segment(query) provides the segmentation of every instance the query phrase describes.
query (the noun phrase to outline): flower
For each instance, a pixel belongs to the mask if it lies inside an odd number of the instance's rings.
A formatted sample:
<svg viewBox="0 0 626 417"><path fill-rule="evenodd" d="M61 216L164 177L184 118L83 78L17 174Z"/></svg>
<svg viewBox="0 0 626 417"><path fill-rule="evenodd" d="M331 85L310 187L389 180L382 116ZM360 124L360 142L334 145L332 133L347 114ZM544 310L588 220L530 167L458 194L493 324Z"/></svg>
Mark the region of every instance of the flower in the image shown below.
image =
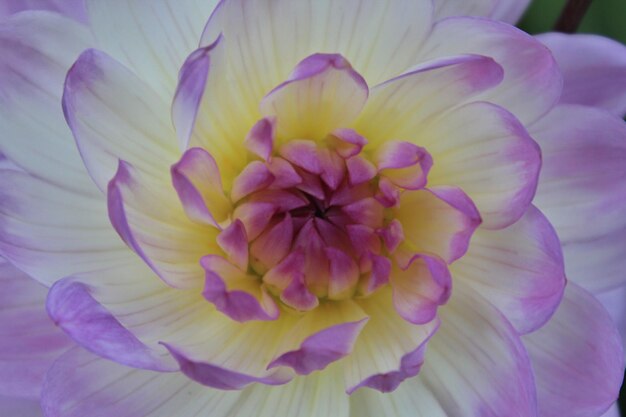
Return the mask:
<svg viewBox="0 0 626 417"><path fill-rule="evenodd" d="M599 416L614 403L623 375L623 349L616 327L602 305L589 292L617 288L622 282L626 139L624 79L611 68L623 66L624 47L601 38L549 35L537 40L505 23L479 18L445 16L482 14L514 20L519 2L470 2L457 10L449 2L224 0L214 8L199 3L88 2L87 15L93 38L83 25L51 12L20 12L1 23L0 48L7 61L0 69L3 132L0 147L5 159L0 186L0 247L5 309L0 318L6 337L3 395L41 397L44 416L250 416L254 415ZM606 53L598 70L573 57L572 47ZM47 312L63 334L41 320L44 296ZM592 91L584 88L596 73L607 74ZM49 291L26 280L24 272L49 287ZM30 325L33 338L19 336ZM16 377L15 368L30 370Z"/></svg>

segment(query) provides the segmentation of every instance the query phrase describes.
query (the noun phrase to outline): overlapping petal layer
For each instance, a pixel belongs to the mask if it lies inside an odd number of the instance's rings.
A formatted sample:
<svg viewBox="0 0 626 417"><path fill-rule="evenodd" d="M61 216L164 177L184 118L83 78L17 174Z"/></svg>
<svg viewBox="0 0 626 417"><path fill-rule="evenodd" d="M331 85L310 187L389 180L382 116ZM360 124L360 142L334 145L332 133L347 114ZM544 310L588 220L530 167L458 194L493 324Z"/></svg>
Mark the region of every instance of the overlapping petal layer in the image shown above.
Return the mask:
<svg viewBox="0 0 626 417"><path fill-rule="evenodd" d="M65 84L64 109L84 163L102 193L90 186L77 153L64 171L60 150L42 154L39 165L23 155L23 146L39 147L38 131L22 115L8 124L28 142L2 141L0 151L12 161L0 184L0 252L52 288L47 300L49 314L72 339L92 353L76 349L60 358L48 375L42 402L46 416L194 416L209 408L214 415L392 416L535 416L537 405L546 416L566 412L576 403L582 416L605 410L614 399L622 353L614 330L597 303L574 287L559 310L565 281L560 243L546 218L531 205L537 186L542 155L528 131L546 148L537 204L549 217L562 212L550 183L563 184L573 202L578 189L598 204L582 204L555 224L568 258L589 248L585 234L570 221L608 208L591 235L612 251L590 252L594 267L601 264L607 278L596 287L609 290L620 282L616 267L620 249L620 166L622 127L606 115L573 106L554 107L561 90L561 78L551 53L534 39L502 23L470 18L435 19L469 13L515 19L525 2L468 1L462 10L431 1L229 1L218 4L194 53L201 25L212 9L195 2L122 5L122 18L111 19L115 6L90 1L88 9L99 48L85 51L70 70ZM21 54L9 53L0 91L14 103L27 91L50 91L58 101L62 74L82 48L74 44L63 58L38 45L38 36L24 36L29 64L55 61L49 80L35 71L19 78ZM581 386L550 383L564 366L577 370L582 356L599 370L582 381L590 395L577 401L570 394ZM13 52L18 39L35 20L29 13L11 19L10 31L0 33L0 47ZM59 34L48 27L62 18L42 15L51 20L40 29L55 47L83 29L71 25ZM593 128L602 133L598 148L588 149ZM588 347L586 335L595 331L601 341ZM589 309L588 318L575 316L578 303ZM52 139L68 145L66 128ZM50 126L62 125L58 114L45 119ZM34 114L44 112L47 105L34 105ZM564 147L566 135L573 137L574 146ZM139 369L124 368L100 357ZM3 86L16 79L15 90ZM599 382L601 371L611 377Z"/></svg>

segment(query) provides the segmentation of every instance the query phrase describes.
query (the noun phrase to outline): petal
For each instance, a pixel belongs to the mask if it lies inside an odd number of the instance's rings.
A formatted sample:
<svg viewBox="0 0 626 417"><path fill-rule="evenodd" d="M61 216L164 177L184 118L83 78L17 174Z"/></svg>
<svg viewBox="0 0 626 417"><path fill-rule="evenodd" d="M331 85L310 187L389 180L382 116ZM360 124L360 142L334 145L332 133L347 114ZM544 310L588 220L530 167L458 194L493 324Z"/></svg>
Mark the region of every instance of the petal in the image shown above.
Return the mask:
<svg viewBox="0 0 626 417"><path fill-rule="evenodd" d="M437 309L441 304L445 303L450 296L452 284L450 273L445 263L441 259L424 255L415 255L404 270L397 268L391 272L390 281L393 292L393 298L394 306L399 315L413 324L422 325L430 322L437 317Z"/></svg>
<svg viewBox="0 0 626 417"><path fill-rule="evenodd" d="M283 344L279 347L279 352L269 365L268 369L280 366L288 366L294 369L298 374L307 375L314 371L323 369L333 362L345 357L351 353L355 342L368 319L364 312L351 300L338 303L325 303L301 318L290 332L285 335Z"/></svg>
<svg viewBox="0 0 626 417"><path fill-rule="evenodd" d="M460 1L438 0L434 0L435 10L435 19L438 20L453 16L489 16L493 13L494 7L503 1L501 0L468 0ZM511 2L511 0L507 0L506 2Z"/></svg>
<svg viewBox="0 0 626 417"><path fill-rule="evenodd" d="M0 286L3 290L0 294L0 395L38 399L45 374L56 358L64 352L72 347L73 343L55 326L46 313L45 300L47 289L0 257ZM9 406L5 400L0 400L0 413L13 416L12 412L8 414Z"/></svg>
<svg viewBox="0 0 626 417"><path fill-rule="evenodd" d="M255 124L246 137L244 141L245 146L252 152L263 159L269 162L271 156L273 152L274 142L275 138L276 122L275 118L264 118Z"/></svg>
<svg viewBox="0 0 626 417"><path fill-rule="evenodd" d="M377 392L372 390L359 390L353 393L350 397L350 408L353 416L402 417L448 417L452 415L445 412L438 400L428 386L424 384L423 378L416 377L405 380L395 391L386 393Z"/></svg>
<svg viewBox="0 0 626 417"><path fill-rule="evenodd" d="M90 295L90 290L85 284L75 281L71 278L64 278L53 285L48 295L46 306L49 315L53 322L58 326L78 344L99 356L110 359L122 364L134 367L159 371L171 371L175 369L170 358L166 357L166 353L152 350L138 339L132 332L127 329L100 304Z"/></svg>
<svg viewBox="0 0 626 417"><path fill-rule="evenodd" d="M217 309L232 319L241 322L253 320L274 320L278 318L280 312L278 307L256 276L250 275L238 268L221 257L213 255L209 255L202 258L200 262L205 271L205 287L202 295L215 305Z"/></svg>
<svg viewBox="0 0 626 417"><path fill-rule="evenodd" d="M179 80L172 105L172 120L178 136L180 149L183 151L188 148L189 142L195 127L202 99L206 88L210 72L213 79L214 77L215 66L219 66L220 54L223 50L218 46L222 38L220 36L214 43L204 48L197 49L187 57L179 73ZM212 60L218 60L218 65L213 64Z"/></svg>
<svg viewBox="0 0 626 417"><path fill-rule="evenodd" d="M149 0L145 0L129 3L102 2L98 0L86 0L91 28L100 48L125 64L157 91L162 98L169 102L173 96L179 70L186 56L195 49L204 25L217 2L216 0L201 1L193 0L174 1L168 0L156 4Z"/></svg>
<svg viewBox="0 0 626 417"><path fill-rule="evenodd" d="M77 348L67 353L58 360L47 375L47 380L42 398L42 407L46 416L83 417L104 417L114 415L129 417L162 417L175 415L179 417L194 417L210 408L212 416L225 417L231 415L230 411L240 397L242 393L212 390L195 383L180 373L158 373L150 371L133 369L109 361Z"/></svg>
<svg viewBox="0 0 626 417"><path fill-rule="evenodd" d="M626 346L626 286L622 286L618 288L600 293L596 293L595 295L612 317L622 337L623 346Z"/></svg>
<svg viewBox="0 0 626 417"><path fill-rule="evenodd" d="M91 49L82 53L67 75L63 97L63 109L68 124L72 130L82 157L90 174L100 189L105 190L107 182L115 175L118 159L126 160L143 170L157 176L163 177L165 172L162 168L169 167L178 157L174 132L168 123L169 113L167 106L154 92L128 69L102 52Z"/></svg>
<svg viewBox="0 0 626 417"><path fill-rule="evenodd" d="M504 70L504 79L498 86L481 95L481 99L500 105L510 111L525 124L536 120L552 108L559 99L562 88L562 79L560 71L549 50L531 36L514 27L504 23L477 18L465 17L457 17L443 20L437 23L423 47L422 61L460 54L478 54L493 58Z"/></svg>
<svg viewBox="0 0 626 417"><path fill-rule="evenodd" d="M495 20L498 20L512 24L517 24L521 18L531 2L531 0L499 0L499 1L495 8L492 12L490 17Z"/></svg>
<svg viewBox="0 0 626 417"><path fill-rule="evenodd" d="M106 214L105 204L101 195L89 193L85 194L38 179L21 172L4 170L0 178L0 252L6 258L36 279L49 286L55 281L65 276L108 269L127 264L134 256L123 244L112 228Z"/></svg>
<svg viewBox="0 0 626 417"><path fill-rule="evenodd" d="M298 63L286 82L282 83L265 96L260 104L261 113L267 117L276 117L278 138L284 140L299 138L307 138L320 140L336 129L348 126L358 116L366 102L368 94L368 86L360 74L354 70L346 59L338 54L313 54Z"/></svg>
<svg viewBox="0 0 626 417"><path fill-rule="evenodd" d="M401 196L399 206L393 210L395 218L401 222L405 238L404 242L411 252L427 252L436 254L448 262L452 262L464 255L468 248L470 239L476 229L480 225L481 219L476 208L473 203L465 193L456 187L436 187L428 190L404 192Z"/></svg>
<svg viewBox="0 0 626 417"><path fill-rule="evenodd" d="M338 366L330 367L323 372L317 372L307 376L296 378L288 384L277 387L267 387L257 384L250 388L232 409L228 416L245 416L266 417L287 416L310 417L348 417L350 413L349 402L348 398L342 390L340 370Z"/></svg>
<svg viewBox="0 0 626 417"><path fill-rule="evenodd" d="M246 196L255 192L260 191L270 186L275 179L266 165L259 161L253 161L245 167L241 173L234 179L233 185L231 191L231 198L233 202L237 202Z"/></svg>
<svg viewBox="0 0 626 417"><path fill-rule="evenodd" d="M174 337L169 337L165 345L181 366L181 371L195 381L207 386L222 389L240 389L254 383L274 385L284 384L293 378L294 374L291 369L283 366L267 370L268 366L277 353L281 342L298 321L298 317L288 314L281 314L275 321L251 321L240 323L217 311L208 311L204 312L204 317L196 316L196 323Z"/></svg>
<svg viewBox="0 0 626 417"><path fill-rule="evenodd" d="M452 275L472 287L499 309L519 332L526 333L536 330L547 322L560 303L565 285L565 277L562 253L559 240L552 226L540 211L532 206L517 223L504 229L495 231L483 229L478 229L474 235L468 253L452 266Z"/></svg>
<svg viewBox="0 0 626 417"><path fill-rule="evenodd" d="M607 410L618 397L623 375L624 359L620 337L610 317L598 301L580 287L570 282L566 288L564 299L556 313L546 326L531 334L523 337L532 361L538 389L538 399L539 411L542 416L553 417L566 415L574 417L595 416Z"/></svg>
<svg viewBox="0 0 626 417"><path fill-rule="evenodd" d="M596 35L549 33L536 37L551 50L563 73L564 81L563 93L560 102L566 103L587 105L604 109L621 118L626 114L626 47L622 44L613 40Z"/></svg>
<svg viewBox="0 0 626 417"><path fill-rule="evenodd" d="M602 111L587 107L564 105L558 107L530 129L542 148L543 164L537 193L534 202L552 222L563 244L567 277L591 290L599 290L611 288L625 282L623 272L626 250L624 243L626 224L626 166L623 162L626 157L626 126L623 121Z"/></svg>
<svg viewBox="0 0 626 417"><path fill-rule="evenodd" d="M430 1L392 0L351 0L347 3L321 2L310 0L298 2L287 0L274 1L258 0L251 2L244 0L236 0L221 3L207 25L202 40L203 45L210 43L221 33L237 46L231 49L229 59L234 78L242 81L241 93L249 97L249 101L256 102L275 86L284 81L297 63L309 55L322 52L339 53L352 63L357 71L362 72L370 85L383 81L401 73L413 63L423 40L431 27L432 17L432 5ZM267 22L283 22L280 24L267 24Z"/></svg>
<svg viewBox="0 0 626 417"><path fill-rule="evenodd" d="M425 325L413 325L401 318L395 311L392 303L390 291L380 290L369 298L359 300L359 304L370 318L361 333L354 347L352 354L345 359L344 368L344 378L346 386L346 392L350 394L360 388L366 386L384 392L393 391L405 379L415 376L420 370L427 341L437 329L439 322L435 320Z"/></svg>
<svg viewBox="0 0 626 417"><path fill-rule="evenodd" d="M89 23L84 0L2 0L0 3L0 18L7 17L13 14L27 10L45 10L55 12L75 20L82 23Z"/></svg>
<svg viewBox="0 0 626 417"><path fill-rule="evenodd" d="M399 138L418 143L422 137L420 130L426 120L471 99L482 92L498 85L503 79L503 68L491 58L477 55L461 55L454 57L440 59L425 63L393 79L387 81L372 88L370 98L356 125L356 130L365 136L374 146Z"/></svg>
<svg viewBox="0 0 626 417"><path fill-rule="evenodd" d="M277 223L267 229L253 242L250 248L252 257L251 264L258 270L268 270L276 265L290 253L294 233L292 218L288 212L284 218Z"/></svg>
<svg viewBox="0 0 626 417"><path fill-rule="evenodd" d="M98 194L86 171L69 129L66 124L59 104L63 91L63 85L67 71L80 53L93 42L89 32L81 25L54 13L40 12L25 12L14 16L2 22L2 30L0 34L0 53L3 57L0 66L0 123L2 130L0 137L0 153L25 171L54 184L82 192Z"/></svg>
<svg viewBox="0 0 626 417"><path fill-rule="evenodd" d="M202 286L203 274L199 262L200 258L209 253L220 253L216 243L218 230L213 227L199 225L190 221L178 203L173 185L149 177L124 161L120 161L118 170L108 187L108 201L109 217L115 229L125 242L132 249L168 284L180 288L192 288Z"/></svg>
<svg viewBox="0 0 626 417"><path fill-rule="evenodd" d="M183 65L179 76L179 80L172 106L172 119L178 136L180 147L184 150L191 146L204 148L215 158L227 188L229 188L233 179L246 165L248 153L243 139L254 129L255 125L261 117L258 111L258 106L260 99L253 103L247 101L245 96L240 93L240 83L232 78L226 54L229 49L228 44L229 40L221 35L215 37L208 46L202 47L191 53Z"/></svg>
<svg viewBox="0 0 626 417"><path fill-rule="evenodd" d="M448 185L458 186L470 197L480 212L484 226L491 229L505 227L517 221L527 209L535 193L541 162L541 156L539 148L523 126L511 113L500 107L484 102L474 102L459 108L434 120L422 129L424 138L431 138L423 144L432 155L435 162L429 174L429 186Z"/></svg>
<svg viewBox="0 0 626 417"><path fill-rule="evenodd" d="M208 152L201 148L190 148L179 161L171 167L172 181L188 217L192 220L219 227L219 223L226 220L232 209L232 204L226 196L222 187L220 172L214 159Z"/></svg>
<svg viewBox="0 0 626 417"><path fill-rule="evenodd" d="M4 415L8 415L12 417L42 417L41 407L38 400L26 399L9 396L0 396L0 410Z"/></svg>
<svg viewBox="0 0 626 417"><path fill-rule="evenodd" d="M445 308L440 309L441 325L440 329L430 341L426 360L419 377L429 388L448 417L476 417L513 415L518 416L536 416L536 400L535 387L529 358L517 333L504 317L481 296L467 288L462 281L456 280L454 294Z"/></svg>

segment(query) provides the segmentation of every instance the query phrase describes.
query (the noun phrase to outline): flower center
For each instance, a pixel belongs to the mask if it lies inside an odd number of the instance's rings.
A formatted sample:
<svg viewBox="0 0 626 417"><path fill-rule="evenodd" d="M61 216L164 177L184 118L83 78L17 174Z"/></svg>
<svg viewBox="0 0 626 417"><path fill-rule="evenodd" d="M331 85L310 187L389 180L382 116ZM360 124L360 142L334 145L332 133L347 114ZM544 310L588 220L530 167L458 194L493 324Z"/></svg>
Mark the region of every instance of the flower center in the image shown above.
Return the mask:
<svg viewBox="0 0 626 417"><path fill-rule="evenodd" d="M428 154L421 148L405 142L394 142L367 157L367 140L350 129L338 129L321 142L298 139L285 142L276 152L266 153L265 161L255 160L249 163L233 183L230 197L234 204L233 221L221 234L224 243L237 227L244 231L245 242L249 255L248 272L257 277L285 306L301 311L309 310L319 305L319 299L339 300L369 295L388 282L394 254L404 238L401 224L393 218L392 210L399 205L401 189L424 187L431 163ZM247 139L248 149L259 151L262 139L253 135L264 130L256 125ZM233 248L225 242L221 247L232 257ZM263 120L259 124L269 125L270 121Z"/></svg>

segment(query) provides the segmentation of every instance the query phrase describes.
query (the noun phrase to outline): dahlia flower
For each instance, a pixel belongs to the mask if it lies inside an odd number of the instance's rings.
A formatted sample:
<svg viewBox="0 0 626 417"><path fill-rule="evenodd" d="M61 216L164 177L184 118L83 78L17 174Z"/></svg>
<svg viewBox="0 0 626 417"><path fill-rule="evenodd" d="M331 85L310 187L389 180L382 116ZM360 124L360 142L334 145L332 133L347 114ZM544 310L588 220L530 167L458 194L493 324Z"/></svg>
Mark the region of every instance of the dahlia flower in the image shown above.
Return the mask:
<svg viewBox="0 0 626 417"><path fill-rule="evenodd" d="M332 0L113 1L3 3L0 39L0 168L0 306L0 411L9 416L37 416L39 400L45 417L134 417L251 416L598 417L615 402L623 378L624 358L620 333L596 293L618 318L624 319L626 200L626 47L597 36L548 34L536 39L512 26L528 1Z"/></svg>

